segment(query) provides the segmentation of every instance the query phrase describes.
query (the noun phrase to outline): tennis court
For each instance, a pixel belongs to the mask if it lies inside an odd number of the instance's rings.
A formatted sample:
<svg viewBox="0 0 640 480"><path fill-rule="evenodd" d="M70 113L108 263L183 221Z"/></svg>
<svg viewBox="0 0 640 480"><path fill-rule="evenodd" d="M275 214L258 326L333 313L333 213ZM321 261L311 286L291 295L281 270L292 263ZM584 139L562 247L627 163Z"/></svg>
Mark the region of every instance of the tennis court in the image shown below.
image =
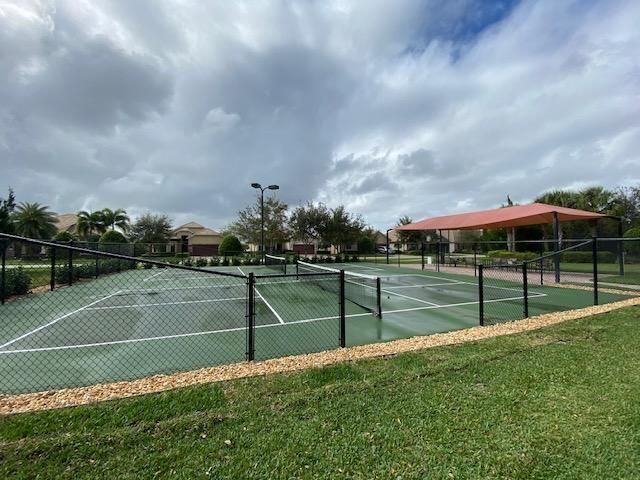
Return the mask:
<svg viewBox="0 0 640 480"><path fill-rule="evenodd" d="M273 273L272 269L261 266L216 268L219 274L161 268L128 270L8 302L0 310L0 391L4 393L32 391L84 385L163 374L243 361L247 351L247 275L251 272L263 275ZM478 288L475 277L419 271L376 264L332 264L336 268L380 278L382 315L377 315L357 302L347 301L345 307L346 345L356 345L478 326ZM337 294L338 276L304 277L293 274L257 277L255 285L255 359L263 359L331 349L338 347L340 307ZM591 293L537 285L529 290L530 315L591 305ZM492 293L486 304L498 304L502 307L519 309L522 301L522 286L509 282L495 282L488 287ZM628 298L621 295L612 295L602 301Z"/></svg>

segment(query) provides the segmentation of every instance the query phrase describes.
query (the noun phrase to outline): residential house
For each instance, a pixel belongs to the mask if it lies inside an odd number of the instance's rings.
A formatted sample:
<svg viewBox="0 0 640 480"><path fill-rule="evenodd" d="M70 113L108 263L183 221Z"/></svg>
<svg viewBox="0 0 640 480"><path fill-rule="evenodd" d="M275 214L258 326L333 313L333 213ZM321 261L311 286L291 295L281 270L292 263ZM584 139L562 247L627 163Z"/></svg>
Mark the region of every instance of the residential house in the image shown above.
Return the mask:
<svg viewBox="0 0 640 480"><path fill-rule="evenodd" d="M193 256L210 256L217 255L219 246L222 240L222 235L216 231L205 227L195 222L190 222L176 228L171 232L170 247L172 252L179 253L188 253Z"/></svg>

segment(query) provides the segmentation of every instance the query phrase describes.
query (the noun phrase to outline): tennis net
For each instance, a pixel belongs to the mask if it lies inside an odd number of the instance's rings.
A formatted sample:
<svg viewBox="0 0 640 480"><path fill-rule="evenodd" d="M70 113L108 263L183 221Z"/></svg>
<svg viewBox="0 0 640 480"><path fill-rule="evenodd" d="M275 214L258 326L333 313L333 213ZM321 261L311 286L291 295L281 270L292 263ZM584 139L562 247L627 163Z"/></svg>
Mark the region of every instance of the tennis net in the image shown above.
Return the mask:
<svg viewBox="0 0 640 480"><path fill-rule="evenodd" d="M381 286L379 277L344 271L345 283L345 298L380 317L382 316L381 303ZM339 274L340 270L328 267L297 261L296 266L297 274L322 273L332 273ZM320 280L315 284L325 290L334 291L337 285L333 282L324 282Z"/></svg>
<svg viewBox="0 0 640 480"><path fill-rule="evenodd" d="M264 265L270 269L275 270L279 273L286 274L286 258L267 254L265 256Z"/></svg>

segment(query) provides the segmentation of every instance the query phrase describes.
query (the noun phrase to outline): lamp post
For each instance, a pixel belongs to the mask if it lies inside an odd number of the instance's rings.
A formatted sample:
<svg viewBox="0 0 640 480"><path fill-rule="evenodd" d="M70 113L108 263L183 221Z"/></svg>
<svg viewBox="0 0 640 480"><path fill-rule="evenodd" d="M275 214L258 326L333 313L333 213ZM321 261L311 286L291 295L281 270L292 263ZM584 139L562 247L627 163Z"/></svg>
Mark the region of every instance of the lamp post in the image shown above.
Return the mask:
<svg viewBox="0 0 640 480"><path fill-rule="evenodd" d="M276 190L280 189L278 185L270 185L264 188L258 183L252 183L250 187L260 190L261 196L261 243L260 248L262 260L264 264L265 247L264 232L264 191L268 189L269 190Z"/></svg>
<svg viewBox="0 0 640 480"><path fill-rule="evenodd" d="M395 229L391 228L386 230L386 264L389 264L389 232Z"/></svg>

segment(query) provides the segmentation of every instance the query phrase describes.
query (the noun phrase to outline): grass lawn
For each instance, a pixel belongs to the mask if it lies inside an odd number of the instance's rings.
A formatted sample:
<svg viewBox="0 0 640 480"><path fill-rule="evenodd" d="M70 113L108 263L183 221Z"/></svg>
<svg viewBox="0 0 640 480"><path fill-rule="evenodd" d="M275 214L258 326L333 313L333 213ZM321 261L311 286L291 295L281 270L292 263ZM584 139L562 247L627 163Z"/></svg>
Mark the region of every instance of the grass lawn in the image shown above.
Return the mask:
<svg viewBox="0 0 640 480"><path fill-rule="evenodd" d="M636 307L528 333L376 360L370 360L296 373L240 380L78 408L5 417L0 420L0 478L148 478L161 475L182 478L504 478L636 478L640 468L640 310Z"/></svg>

